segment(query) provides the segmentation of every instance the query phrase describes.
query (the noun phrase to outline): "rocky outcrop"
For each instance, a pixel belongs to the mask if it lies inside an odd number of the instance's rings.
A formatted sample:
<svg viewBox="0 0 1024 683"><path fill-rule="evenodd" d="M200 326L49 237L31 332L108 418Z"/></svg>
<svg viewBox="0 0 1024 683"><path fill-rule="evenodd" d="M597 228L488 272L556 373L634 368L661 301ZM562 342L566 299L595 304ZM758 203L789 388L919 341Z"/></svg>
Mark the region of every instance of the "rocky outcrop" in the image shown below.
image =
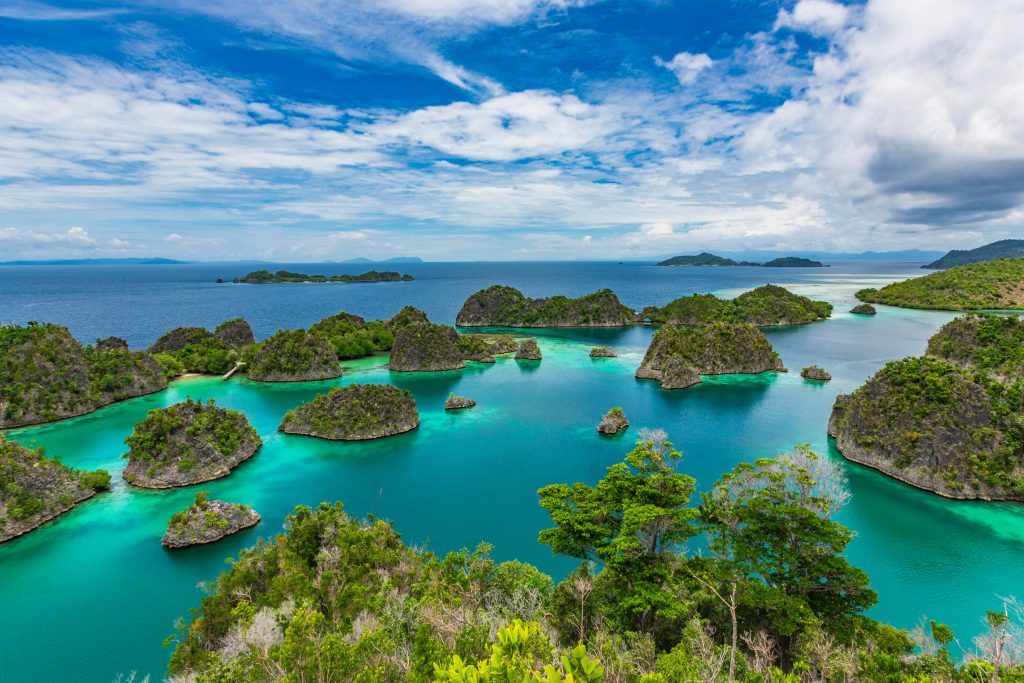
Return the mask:
<svg viewBox="0 0 1024 683"><path fill-rule="evenodd" d="M51 324L31 323L24 327L0 325L0 429L43 423L86 414L113 402L155 392L166 388L167 382L160 364L148 353L110 347L105 350L82 346L65 327Z"/></svg>
<svg viewBox="0 0 1024 683"><path fill-rule="evenodd" d="M574 299L561 296L537 299L528 298L518 290L507 286L496 285L472 294L466 301L456 318L456 325L463 327L483 327L487 326L504 327L608 327L631 325L635 320L635 313L621 303L611 290L606 289Z"/></svg>
<svg viewBox="0 0 1024 683"><path fill-rule="evenodd" d="M286 433L312 436L332 440L369 440L407 432L419 426L419 418L416 403L409 392L391 385L369 384L351 384L344 387L338 387L287 413L278 429Z"/></svg>
<svg viewBox="0 0 1024 683"><path fill-rule="evenodd" d="M103 470L93 471L76 470L62 464L59 460L46 457L42 449L32 450L14 441L5 440L0 434L0 543L4 542L25 534L68 511L97 493L110 489L110 474Z"/></svg>
<svg viewBox="0 0 1024 683"><path fill-rule="evenodd" d="M128 461L123 473L125 481L140 488L163 489L185 486L220 478L228 475L232 469L255 454L262 442L254 429L242 413L218 407L212 402L205 403L189 400L169 407L150 411L146 418L135 426L133 432L125 441L130 450L124 456Z"/></svg>
<svg viewBox="0 0 1024 683"><path fill-rule="evenodd" d="M94 348L98 351L126 351L130 349L125 339L114 336L103 339L97 339Z"/></svg>
<svg viewBox="0 0 1024 683"><path fill-rule="evenodd" d="M391 353L389 368L394 371L403 372L431 372L465 368L463 353L458 346L459 336L455 329L449 326L426 323L413 323L400 328L396 334Z"/></svg>
<svg viewBox="0 0 1024 683"><path fill-rule="evenodd" d="M262 343L256 351L248 367L249 378L258 381L275 382L317 381L336 378L342 375L336 352L329 342L320 335L301 330L280 331Z"/></svg>
<svg viewBox="0 0 1024 683"><path fill-rule="evenodd" d="M215 542L225 537L256 525L261 519L260 515L250 507L240 504L229 503L221 500L207 500L205 491L196 495L195 503L184 511L174 514L162 539L162 545L169 548L179 548Z"/></svg>
<svg viewBox="0 0 1024 683"><path fill-rule="evenodd" d="M392 318L387 321L386 326L395 334L402 329L412 324L426 324L430 322L425 312L413 306L405 306L397 313Z"/></svg>
<svg viewBox="0 0 1024 683"><path fill-rule="evenodd" d="M226 321L217 326L214 332L214 336L226 346L237 350L241 348L255 343L255 337L250 325L244 318L234 318L234 319Z"/></svg>
<svg viewBox="0 0 1024 683"><path fill-rule="evenodd" d="M163 335L149 348L149 352L155 354L159 353L170 354L180 351L187 346L204 346L213 341L218 341L212 332L202 327L179 327L171 330Z"/></svg>
<svg viewBox="0 0 1024 683"><path fill-rule="evenodd" d="M495 363L493 355L492 346L484 337L477 335L459 335L456 341L456 344L463 360L485 363Z"/></svg>
<svg viewBox="0 0 1024 683"><path fill-rule="evenodd" d="M656 379L667 389L685 388L701 381L700 375L737 374L757 374L770 371L785 372L784 366L765 336L756 326L748 324L713 323L694 327L663 326L654 336L636 375L639 379Z"/></svg>
<svg viewBox="0 0 1024 683"><path fill-rule="evenodd" d="M445 403L445 410L456 410L469 408L476 405L476 400L462 396L458 396L451 392Z"/></svg>
<svg viewBox="0 0 1024 683"><path fill-rule="evenodd" d="M589 354L591 358L615 358L617 355L614 350L606 346L599 346L592 348Z"/></svg>
<svg viewBox="0 0 1024 683"><path fill-rule="evenodd" d="M812 365L802 369L800 374L803 378L818 381L829 381L833 378L830 373L816 365Z"/></svg>
<svg viewBox="0 0 1024 683"><path fill-rule="evenodd" d="M538 361L542 359L541 351L536 341L532 339L525 339L519 345L515 357L516 360L534 360Z"/></svg>
<svg viewBox="0 0 1024 683"><path fill-rule="evenodd" d="M510 353L514 353L519 349L519 344L514 337L507 335L501 335L493 338L491 342L491 353L494 355L501 355Z"/></svg>
<svg viewBox="0 0 1024 683"><path fill-rule="evenodd" d="M876 315L877 312L874 306L870 304L861 303L855 306L851 309L850 313L860 315Z"/></svg>
<svg viewBox="0 0 1024 683"><path fill-rule="evenodd" d="M615 434L629 427L629 421L620 407L616 407L611 409L606 413L597 427L598 432L604 434Z"/></svg>

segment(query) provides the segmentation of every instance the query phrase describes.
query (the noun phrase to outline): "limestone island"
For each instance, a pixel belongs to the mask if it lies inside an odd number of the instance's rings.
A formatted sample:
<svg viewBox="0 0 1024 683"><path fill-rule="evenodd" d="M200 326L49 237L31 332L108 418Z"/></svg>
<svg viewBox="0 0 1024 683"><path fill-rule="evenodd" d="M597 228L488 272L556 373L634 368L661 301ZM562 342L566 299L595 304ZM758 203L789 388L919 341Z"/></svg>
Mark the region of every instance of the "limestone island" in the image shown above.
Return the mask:
<svg viewBox="0 0 1024 683"><path fill-rule="evenodd" d="M179 548L215 542L225 537L256 525L261 519L260 515L250 507L240 504L229 503L221 500L207 500L208 492L201 491L196 494L193 504L185 510L174 514L170 520L166 531L162 539L162 545L169 548Z"/></svg>
<svg viewBox="0 0 1024 683"><path fill-rule="evenodd" d="M802 369L800 375L806 379L816 381L829 381L833 378L830 373L816 365L812 365Z"/></svg>
<svg viewBox="0 0 1024 683"><path fill-rule="evenodd" d="M520 343L517 351L515 355L515 360L524 360L537 361L542 360L541 352L536 341L532 339L526 339Z"/></svg>
<svg viewBox="0 0 1024 683"><path fill-rule="evenodd" d="M103 406L122 400L156 392L167 388L167 380L159 362L149 353L128 350L124 345L106 339L95 347L84 346L73 337L65 326L33 322L23 326L0 326L0 429L45 423L87 414Z"/></svg>
<svg viewBox="0 0 1024 683"><path fill-rule="evenodd" d="M778 355L762 332L754 325L716 322L711 324L692 327L663 326L655 334L636 375L640 379L659 380L663 389L683 389L701 382L701 375L736 374L755 374L786 371Z"/></svg>
<svg viewBox="0 0 1024 683"><path fill-rule="evenodd" d="M407 432L419 426L419 418L416 403L409 392L388 384L352 384L342 387L336 387L326 394L317 395L312 401L286 413L278 430L290 434L307 435L325 439L350 441L375 439Z"/></svg>
<svg viewBox="0 0 1024 683"><path fill-rule="evenodd" d="M375 353L389 351L392 347L394 339L394 330L388 322L379 320L367 321L357 315L342 311L336 314L323 319L311 326L308 332L322 337L329 343L336 353L338 360L344 360L365 357Z"/></svg>
<svg viewBox="0 0 1024 683"><path fill-rule="evenodd" d="M910 485L950 498L1013 501L1024 501L1024 464L1021 453L1020 419L1024 389L1024 322L1013 316L970 315L950 321L931 338L925 356L905 358L887 364L852 394L838 396L829 423L829 431L844 458L873 468Z"/></svg>
<svg viewBox="0 0 1024 683"><path fill-rule="evenodd" d="M464 303L456 318L456 325L460 327L511 327L524 328L547 327L610 327L632 325L635 321L635 312L622 304L611 290L605 289L574 299L563 296L535 299L529 298L517 289L501 285L494 285L470 296Z"/></svg>
<svg viewBox="0 0 1024 683"><path fill-rule="evenodd" d="M799 257L781 257L770 260L763 264L764 267L826 267L822 262L815 260Z"/></svg>
<svg viewBox="0 0 1024 683"><path fill-rule="evenodd" d="M403 372L430 372L461 369L466 366L462 350L458 347L459 336L453 327L428 323L409 324L397 332L391 354L389 367L392 371Z"/></svg>
<svg viewBox="0 0 1024 683"><path fill-rule="evenodd" d="M855 306L851 309L850 313L858 315L877 315L877 310L870 304L862 303Z"/></svg>
<svg viewBox="0 0 1024 683"><path fill-rule="evenodd" d="M280 270L275 273L267 270L257 270L249 273L241 278L237 278L233 281L249 284L313 283L339 282L346 283L361 283L410 281L414 279L412 275L389 271L370 271L356 275L337 275L333 276L313 275Z"/></svg>
<svg viewBox="0 0 1024 683"><path fill-rule="evenodd" d="M251 326L242 318L235 318L219 324L213 333L204 327L191 326L174 328L163 335L149 348L149 352L155 355L169 378L187 373L222 375L232 369L239 359L240 351L251 346L255 341Z"/></svg>
<svg viewBox="0 0 1024 683"><path fill-rule="evenodd" d="M855 296L865 303L883 304L907 308L959 311L980 310L1015 310L1024 309L1024 258L1014 258L982 262L953 267L921 277L889 284L879 289L871 288L859 290Z"/></svg>
<svg viewBox="0 0 1024 683"><path fill-rule="evenodd" d="M271 337L254 347L252 358L247 367L248 377L253 380L265 382L282 382L319 381L340 377L342 373L335 350L324 336L300 329L279 331Z"/></svg>
<svg viewBox="0 0 1024 683"><path fill-rule="evenodd" d="M477 402L473 399L457 395L451 392L445 403L445 410L457 410L469 408L475 406Z"/></svg>
<svg viewBox="0 0 1024 683"><path fill-rule="evenodd" d="M604 434L612 435L629 427L629 421L620 407L614 407L606 413L597 427L598 432Z"/></svg>
<svg viewBox="0 0 1024 683"><path fill-rule="evenodd" d="M757 266L760 264L744 261L738 262L732 259L715 255L707 252L703 252L696 255L682 255L673 257L657 263L654 265L661 266Z"/></svg>
<svg viewBox="0 0 1024 683"><path fill-rule="evenodd" d="M109 489L111 477L105 470L87 471L73 469L45 455L43 449L29 449L15 441L8 441L0 434L0 544L25 534L68 511L97 493Z"/></svg>
<svg viewBox="0 0 1024 683"><path fill-rule="evenodd" d="M699 325L713 322L744 323L760 326L786 326L807 324L830 318L833 305L824 301L814 301L806 297L795 294L780 286L768 284L744 293L733 299L722 299L712 294L697 294L680 297L661 307L646 307L640 314L654 322L680 325Z"/></svg>
<svg viewBox="0 0 1024 683"><path fill-rule="evenodd" d="M589 353L590 358L615 358L617 355L614 350L606 346L598 346L592 348Z"/></svg>
<svg viewBox="0 0 1024 683"><path fill-rule="evenodd" d="M132 434L124 440L130 450L123 455L128 461L123 473L124 480L133 486L149 489L165 489L191 485L227 476L233 468L254 455L263 443L243 413L218 407L212 400L206 403L188 399L169 407L151 410L145 419L136 424Z"/></svg>
<svg viewBox="0 0 1024 683"><path fill-rule="evenodd" d="M1000 259L1024 257L1024 240L1018 239L1008 239L998 241L970 250L952 250L939 259L922 267L922 268L940 270L962 265Z"/></svg>

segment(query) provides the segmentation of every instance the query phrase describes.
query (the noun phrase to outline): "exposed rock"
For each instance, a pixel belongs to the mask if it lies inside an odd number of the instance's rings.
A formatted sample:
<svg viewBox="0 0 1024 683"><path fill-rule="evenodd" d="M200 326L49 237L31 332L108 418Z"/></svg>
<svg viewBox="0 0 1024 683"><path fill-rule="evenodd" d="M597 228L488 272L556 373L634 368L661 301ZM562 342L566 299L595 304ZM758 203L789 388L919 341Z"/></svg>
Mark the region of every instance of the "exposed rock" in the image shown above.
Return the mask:
<svg viewBox="0 0 1024 683"><path fill-rule="evenodd" d="M806 379L820 381L829 381L833 378L830 373L816 365L812 365L802 369L801 376Z"/></svg>
<svg viewBox="0 0 1024 683"><path fill-rule="evenodd" d="M495 338L491 343L491 353L494 355L500 355L517 352L520 344L511 336L503 335Z"/></svg>
<svg viewBox="0 0 1024 683"><path fill-rule="evenodd" d="M528 298L517 289L507 286L495 285L472 295L467 299L457 316L456 325L463 327L606 327L631 325L636 315L632 310L622 304L611 290L606 289L574 299L561 296L538 299Z"/></svg>
<svg viewBox="0 0 1024 683"><path fill-rule="evenodd" d="M629 427L629 421L620 407L616 407L611 409L606 413L597 427L597 432L605 434L614 434Z"/></svg>
<svg viewBox="0 0 1024 683"><path fill-rule="evenodd" d="M483 337L479 335L459 335L456 341L456 344L463 360L468 360L485 363L494 363L495 360L492 354L492 345Z"/></svg>
<svg viewBox="0 0 1024 683"><path fill-rule="evenodd" d="M250 325L244 318L236 318L222 323L215 329L214 336L229 348L238 349L255 343L255 338Z"/></svg>
<svg viewBox="0 0 1024 683"><path fill-rule="evenodd" d="M615 358L617 355L614 350L606 346L599 346L592 348L589 354L591 358Z"/></svg>
<svg viewBox="0 0 1024 683"><path fill-rule="evenodd" d="M111 336L104 339L97 339L95 346L96 351L109 351L116 350L125 351L130 350L126 340L115 336Z"/></svg>
<svg viewBox="0 0 1024 683"><path fill-rule="evenodd" d="M261 516L250 507L240 504L229 503L221 500L206 500L206 492L200 492L196 497L195 503L184 511L175 514L171 519L162 540L164 546L170 548L180 548L195 545L211 543L255 525L260 521Z"/></svg>
<svg viewBox="0 0 1024 683"><path fill-rule="evenodd" d="M462 396L458 396L451 392L445 403L445 410L455 410L469 408L476 405L476 400Z"/></svg>
<svg viewBox="0 0 1024 683"><path fill-rule="evenodd" d="M429 372L451 370L465 368L463 354L458 345L459 336L453 327L427 323L408 324L397 331L392 349L389 368L394 371L405 372Z"/></svg>
<svg viewBox="0 0 1024 683"><path fill-rule="evenodd" d="M419 418L416 403L409 392L391 385L369 384L351 384L344 387L336 387L326 394L319 395L310 402L288 412L278 429L286 433L306 435L333 440L369 440L407 432L419 426Z"/></svg>
<svg viewBox="0 0 1024 683"><path fill-rule="evenodd" d="M260 345L248 367L249 377L254 380L269 382L315 381L337 378L342 374L335 349L322 336L302 330L287 330L278 332Z"/></svg>
<svg viewBox="0 0 1024 683"><path fill-rule="evenodd" d="M874 306L870 304L861 303L855 306L851 309L850 313L854 314L863 315L876 315L877 312Z"/></svg>
<svg viewBox="0 0 1024 683"><path fill-rule="evenodd" d="M537 343L534 339L525 339L519 345L515 357L516 360L541 360L542 358L541 352Z"/></svg>
<svg viewBox="0 0 1024 683"><path fill-rule="evenodd" d="M412 306L405 306L390 319L386 323L387 327L395 334L402 329L412 324L425 324L430 322L424 311Z"/></svg>
<svg viewBox="0 0 1024 683"><path fill-rule="evenodd" d="M14 441L5 440L0 434L0 544L27 533L66 512L99 492L109 490L110 476L105 470L91 471L76 470L62 464L59 460L46 457L42 449L29 449Z"/></svg>
<svg viewBox="0 0 1024 683"><path fill-rule="evenodd" d="M30 323L27 327L0 326L0 429L43 423L82 415L114 402L166 389L167 381L160 365L150 354L117 348L101 351L92 347L83 347L65 327L51 324Z"/></svg>
<svg viewBox="0 0 1024 683"><path fill-rule="evenodd" d="M770 371L781 372L786 370L765 335L752 324L713 323L695 327L664 326L655 334L636 375L637 379L658 379L665 389L684 388L700 382L700 375L735 374L757 374Z"/></svg>
<svg viewBox="0 0 1024 683"><path fill-rule="evenodd" d="M129 461L122 474L125 481L140 488L163 489L190 485L227 476L234 467L254 455L263 443L243 413L218 407L211 401L206 404L189 399L172 406L151 411L144 420L136 425L133 432L125 441L130 450L123 456Z"/></svg>
<svg viewBox="0 0 1024 683"><path fill-rule="evenodd" d="M149 352L154 354L159 353L172 354L182 350L188 345L204 345L217 340L213 333L203 327L179 327L171 330L162 336L149 348Z"/></svg>

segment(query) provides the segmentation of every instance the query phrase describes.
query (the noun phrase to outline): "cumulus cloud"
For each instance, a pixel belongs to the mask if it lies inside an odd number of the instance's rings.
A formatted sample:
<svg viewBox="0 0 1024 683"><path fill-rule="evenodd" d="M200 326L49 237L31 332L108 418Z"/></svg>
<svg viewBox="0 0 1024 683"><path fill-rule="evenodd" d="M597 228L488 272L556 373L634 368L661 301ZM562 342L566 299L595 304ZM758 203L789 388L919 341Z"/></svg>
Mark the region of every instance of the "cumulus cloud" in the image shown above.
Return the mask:
<svg viewBox="0 0 1024 683"><path fill-rule="evenodd" d="M64 232L52 233L47 233L23 230L11 227L0 229L0 241L25 245L56 245L60 244L80 247L87 246L94 246L96 242L83 227L73 226Z"/></svg>
<svg viewBox="0 0 1024 683"><path fill-rule="evenodd" d="M807 31L823 35L834 34L844 27L848 19L850 12L848 8L838 2L831 0L800 0L791 11L781 9L775 24L775 29L784 28Z"/></svg>
<svg viewBox="0 0 1024 683"><path fill-rule="evenodd" d="M655 57L655 63L673 72L681 85L691 85L698 77L702 71L712 66L713 61L706 53L694 54L687 52L680 52L667 62L659 57Z"/></svg>

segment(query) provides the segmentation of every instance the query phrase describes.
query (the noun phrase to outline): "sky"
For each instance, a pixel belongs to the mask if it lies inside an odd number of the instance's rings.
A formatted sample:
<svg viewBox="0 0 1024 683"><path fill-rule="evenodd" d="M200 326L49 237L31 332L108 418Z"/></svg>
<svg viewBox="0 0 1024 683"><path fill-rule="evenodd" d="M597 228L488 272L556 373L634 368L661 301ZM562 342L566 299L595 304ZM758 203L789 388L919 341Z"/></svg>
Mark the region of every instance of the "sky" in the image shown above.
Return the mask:
<svg viewBox="0 0 1024 683"><path fill-rule="evenodd" d="M1024 233L1024 8L1022 0L782 0L137 0L119 3L0 0L0 258L163 257L206 260L258 259L287 262L416 256L429 260L622 259L708 250L804 252L968 248Z"/></svg>

